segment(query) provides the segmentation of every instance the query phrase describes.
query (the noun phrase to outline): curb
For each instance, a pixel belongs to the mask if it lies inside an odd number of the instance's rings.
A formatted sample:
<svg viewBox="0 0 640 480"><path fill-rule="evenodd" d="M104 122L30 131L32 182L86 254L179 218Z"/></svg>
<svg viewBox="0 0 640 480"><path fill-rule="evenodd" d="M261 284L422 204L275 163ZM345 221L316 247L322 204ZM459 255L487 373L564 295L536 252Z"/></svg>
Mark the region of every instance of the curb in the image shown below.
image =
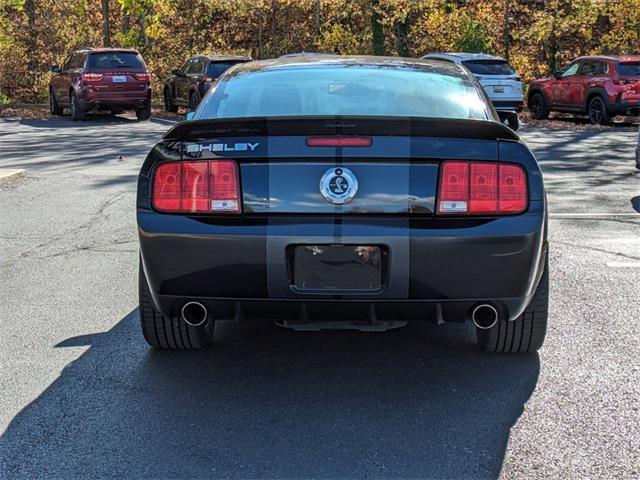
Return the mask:
<svg viewBox="0 0 640 480"><path fill-rule="evenodd" d="M11 182L20 178L26 177L26 171L23 169L6 169L0 168L0 185L2 185Z"/></svg>

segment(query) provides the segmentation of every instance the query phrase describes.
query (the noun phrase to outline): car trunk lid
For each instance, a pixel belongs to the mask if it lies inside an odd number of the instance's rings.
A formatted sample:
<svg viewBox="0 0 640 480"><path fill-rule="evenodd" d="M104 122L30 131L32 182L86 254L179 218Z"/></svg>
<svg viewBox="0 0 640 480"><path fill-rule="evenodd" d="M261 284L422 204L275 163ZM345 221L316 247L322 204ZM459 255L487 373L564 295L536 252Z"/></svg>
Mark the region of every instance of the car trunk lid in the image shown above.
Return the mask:
<svg viewBox="0 0 640 480"><path fill-rule="evenodd" d="M490 121L441 119L348 117L281 118L273 117L238 120L205 120L182 123L167 133L165 138L183 142L182 159L187 160L235 159L239 163L244 213L249 215L272 214L433 214L440 162L452 159L498 161L498 139L517 140L517 135L499 123ZM332 140L360 138L370 140L368 145L344 146L339 142L325 146L313 146L312 137ZM341 189L353 188L354 179L357 184L354 194L343 197ZM337 176L346 180L346 184L330 186Z"/></svg>

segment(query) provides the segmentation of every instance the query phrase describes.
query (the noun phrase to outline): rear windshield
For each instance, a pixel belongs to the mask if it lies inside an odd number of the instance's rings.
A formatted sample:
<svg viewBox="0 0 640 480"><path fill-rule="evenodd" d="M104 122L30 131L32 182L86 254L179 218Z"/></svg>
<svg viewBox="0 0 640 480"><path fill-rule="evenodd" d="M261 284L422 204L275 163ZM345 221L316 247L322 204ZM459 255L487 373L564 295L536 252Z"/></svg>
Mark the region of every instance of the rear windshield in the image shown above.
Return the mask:
<svg viewBox="0 0 640 480"><path fill-rule="evenodd" d="M618 65L617 69L619 75L628 76L640 76L640 62L623 62Z"/></svg>
<svg viewBox="0 0 640 480"><path fill-rule="evenodd" d="M378 66L343 65L316 65L268 70L235 72L222 78L197 111L195 118L228 118L252 116L325 116L344 115L367 116L411 116L436 118L485 119L493 118L488 105L473 83L461 76L445 74L438 71Z"/></svg>
<svg viewBox="0 0 640 480"><path fill-rule="evenodd" d="M516 73L511 66L504 60L469 60L462 62L464 66L468 68L473 73L479 75L512 75Z"/></svg>
<svg viewBox="0 0 640 480"><path fill-rule="evenodd" d="M129 68L136 69L146 69L142 58L139 54L130 52L106 52L104 53L90 53L88 61L88 68L103 69L125 69Z"/></svg>
<svg viewBox="0 0 640 480"><path fill-rule="evenodd" d="M217 78L221 76L225 71L234 65L238 63L244 63L241 61L231 61L229 62L220 62L210 63L207 68L206 75L208 77Z"/></svg>

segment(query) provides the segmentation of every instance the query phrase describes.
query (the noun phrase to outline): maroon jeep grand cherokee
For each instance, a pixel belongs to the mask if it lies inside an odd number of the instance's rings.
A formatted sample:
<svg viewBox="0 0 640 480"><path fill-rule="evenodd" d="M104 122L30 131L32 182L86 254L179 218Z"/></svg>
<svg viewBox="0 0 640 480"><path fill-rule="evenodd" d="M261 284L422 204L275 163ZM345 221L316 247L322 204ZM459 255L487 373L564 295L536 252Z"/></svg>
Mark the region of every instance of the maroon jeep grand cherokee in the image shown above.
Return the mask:
<svg viewBox="0 0 640 480"><path fill-rule="evenodd" d="M640 115L640 99L637 93L637 89L640 82L640 56L589 56L576 59L562 70L557 72L553 76L537 80L529 84L528 105L534 119L546 119L551 111L586 114L593 124L606 124L615 115Z"/></svg>
<svg viewBox="0 0 640 480"><path fill-rule="evenodd" d="M73 121L84 120L86 112L90 110L110 110L114 115L125 110L134 110L138 119L145 120L149 118L151 105L151 90L150 77L143 59L137 50L130 49L99 48L101 49L84 49L71 52L63 66L53 65L49 91L51 114L61 115L64 108L70 108Z"/></svg>

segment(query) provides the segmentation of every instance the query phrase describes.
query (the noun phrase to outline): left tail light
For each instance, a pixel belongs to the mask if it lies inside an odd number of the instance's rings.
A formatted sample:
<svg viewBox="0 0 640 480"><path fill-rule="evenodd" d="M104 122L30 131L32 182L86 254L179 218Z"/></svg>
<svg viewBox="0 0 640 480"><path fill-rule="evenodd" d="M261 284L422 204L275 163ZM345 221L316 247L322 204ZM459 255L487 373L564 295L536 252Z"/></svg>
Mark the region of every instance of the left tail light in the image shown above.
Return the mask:
<svg viewBox="0 0 640 480"><path fill-rule="evenodd" d="M157 167L153 178L152 197L152 206L156 211L171 213L199 213L222 214L236 214L241 213L238 168L236 162L232 160L214 160L206 161L165 162Z"/></svg>
<svg viewBox="0 0 640 480"><path fill-rule="evenodd" d="M102 80L104 76L103 74L93 73L83 73L82 75L82 79L86 82L98 82Z"/></svg>
<svg viewBox="0 0 640 480"><path fill-rule="evenodd" d="M440 179L438 188L437 213L441 215L505 215L523 213L528 207L528 194L526 173L523 167L515 164L457 161L445 161L441 166Z"/></svg>

